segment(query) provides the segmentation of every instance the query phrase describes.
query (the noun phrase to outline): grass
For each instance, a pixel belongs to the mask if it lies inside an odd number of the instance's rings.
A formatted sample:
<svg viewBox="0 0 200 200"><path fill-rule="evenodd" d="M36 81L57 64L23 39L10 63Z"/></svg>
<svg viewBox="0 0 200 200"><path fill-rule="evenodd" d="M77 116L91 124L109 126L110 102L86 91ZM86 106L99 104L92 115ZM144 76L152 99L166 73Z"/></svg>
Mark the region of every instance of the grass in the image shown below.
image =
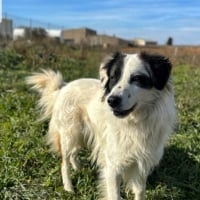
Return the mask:
<svg viewBox="0 0 200 200"><path fill-rule="evenodd" d="M90 165L88 158L89 152L84 150L80 154L79 159L83 162L82 169L78 172L71 171L73 184L75 185L75 194L69 194L63 190L60 169L60 158L50 153L45 143L45 135L47 130L48 122L42 123L37 123L39 113L36 109L36 105L37 95L32 92L25 84L24 79L32 71L38 70L41 67L48 66L62 71L66 80L71 80L80 77L97 77L98 67L101 56L101 53L94 51L88 51L87 60L81 57L82 53L77 51L67 50L65 54L60 55L56 54L56 61L40 59L35 58L36 51L33 49L29 49L26 56L21 52L14 50L6 50L7 52L0 53L1 60L0 69L0 172L0 199L41 200L49 199L84 200L93 200L97 199L98 193L96 186L96 181L98 174L96 169ZM153 172L148 179L146 197L149 200L200 200L200 104L200 78L200 68L194 67L187 65L176 65L173 70L175 90L176 90L176 101L179 119L179 124L166 149L165 154L159 166ZM133 195L130 194L126 195L122 192L123 199L133 199Z"/></svg>

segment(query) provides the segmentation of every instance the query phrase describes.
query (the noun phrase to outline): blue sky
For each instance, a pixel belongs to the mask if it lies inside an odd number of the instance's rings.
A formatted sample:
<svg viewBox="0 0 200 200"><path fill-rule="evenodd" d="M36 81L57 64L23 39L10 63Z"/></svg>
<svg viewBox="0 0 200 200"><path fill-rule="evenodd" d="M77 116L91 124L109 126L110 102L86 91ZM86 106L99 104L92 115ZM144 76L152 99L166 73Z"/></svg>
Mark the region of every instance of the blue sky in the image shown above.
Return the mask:
<svg viewBox="0 0 200 200"><path fill-rule="evenodd" d="M160 44L164 44L169 36L173 37L175 44L187 44L200 45L200 0L47 0L3 0L3 13L4 13L29 19L37 20L57 25L66 28L71 28L88 27L96 30L100 34L104 34L115 35L120 37L129 39L138 38L144 38L158 41Z"/></svg>

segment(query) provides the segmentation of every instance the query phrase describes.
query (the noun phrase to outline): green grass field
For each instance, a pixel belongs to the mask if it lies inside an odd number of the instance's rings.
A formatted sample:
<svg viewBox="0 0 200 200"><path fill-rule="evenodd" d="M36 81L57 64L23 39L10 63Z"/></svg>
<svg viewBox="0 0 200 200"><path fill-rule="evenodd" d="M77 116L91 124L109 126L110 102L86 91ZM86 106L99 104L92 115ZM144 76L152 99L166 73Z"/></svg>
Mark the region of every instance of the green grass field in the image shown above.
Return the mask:
<svg viewBox="0 0 200 200"><path fill-rule="evenodd" d="M24 80L27 75L41 67L48 67L61 70L64 75L65 80L71 80L80 77L98 77L98 67L101 56L98 52L88 52L87 59L80 58L80 53L70 51L60 56L49 54L54 59L39 57L34 57L36 50L32 48L27 50L26 55L21 52L7 50L0 53L0 199L39 200L63 199L70 200L95 200L98 196L98 192L96 187L97 183L98 172L95 167L90 165L88 158L89 153L85 150L81 152L79 158L82 162L82 169L78 172L71 171L73 184L75 185L75 194L69 194L63 190L60 169L60 158L50 153L45 143L45 135L47 131L48 122L38 123L39 113L36 108L36 101L38 96L26 86ZM200 91L200 68L187 65L178 65L173 67L173 76L176 94L176 102L179 120L179 124L166 149L165 154L160 164L153 172L148 179L146 197L147 200L200 200ZM122 193L123 199L133 199L133 195Z"/></svg>

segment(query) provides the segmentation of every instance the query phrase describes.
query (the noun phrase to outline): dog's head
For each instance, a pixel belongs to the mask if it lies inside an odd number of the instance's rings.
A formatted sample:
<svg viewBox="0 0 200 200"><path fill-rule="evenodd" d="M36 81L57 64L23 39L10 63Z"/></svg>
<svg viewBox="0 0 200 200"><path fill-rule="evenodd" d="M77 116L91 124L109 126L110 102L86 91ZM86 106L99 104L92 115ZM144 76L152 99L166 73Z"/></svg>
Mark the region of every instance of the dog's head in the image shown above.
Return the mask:
<svg viewBox="0 0 200 200"><path fill-rule="evenodd" d="M172 66L168 59L160 55L153 55L143 52L139 54L123 54L118 52L106 58L103 62L100 67L100 78L102 86L104 89L104 95L103 100L106 100L113 112L117 117L125 117L135 109L140 108L144 105L151 104L155 101L156 95L158 93L164 89L169 79Z"/></svg>

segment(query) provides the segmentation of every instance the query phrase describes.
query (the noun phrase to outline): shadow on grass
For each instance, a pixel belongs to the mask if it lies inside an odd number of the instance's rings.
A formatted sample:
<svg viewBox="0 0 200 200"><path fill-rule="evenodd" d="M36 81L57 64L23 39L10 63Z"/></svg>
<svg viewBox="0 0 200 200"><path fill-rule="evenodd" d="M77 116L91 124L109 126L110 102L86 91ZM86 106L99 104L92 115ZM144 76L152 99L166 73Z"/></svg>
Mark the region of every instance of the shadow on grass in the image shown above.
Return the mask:
<svg viewBox="0 0 200 200"><path fill-rule="evenodd" d="M172 145L166 149L162 160L159 165L152 173L148 178L146 195L146 199L149 200L200 200L200 168L199 163L192 159L189 154L185 150ZM86 151L83 151L79 154L83 169L79 173L75 172L73 178L73 183L75 186L76 195L73 197L76 198L84 194L88 194L89 190L91 193L90 199L97 199L98 193L97 186L98 174L98 170L92 167L89 159L90 152ZM123 190L121 194L124 199L133 199L134 197L130 192L127 197ZM91 187L87 188L89 184Z"/></svg>
<svg viewBox="0 0 200 200"><path fill-rule="evenodd" d="M166 149L163 159L160 164L153 172L150 176L148 180L147 186L147 190L155 191L153 195L151 191L152 199L160 199L155 197L160 195L157 193L161 193L162 199L188 200L190 199L195 200L200 200L200 168L199 163L192 159L189 155L184 149L178 148L175 146L171 146Z"/></svg>

